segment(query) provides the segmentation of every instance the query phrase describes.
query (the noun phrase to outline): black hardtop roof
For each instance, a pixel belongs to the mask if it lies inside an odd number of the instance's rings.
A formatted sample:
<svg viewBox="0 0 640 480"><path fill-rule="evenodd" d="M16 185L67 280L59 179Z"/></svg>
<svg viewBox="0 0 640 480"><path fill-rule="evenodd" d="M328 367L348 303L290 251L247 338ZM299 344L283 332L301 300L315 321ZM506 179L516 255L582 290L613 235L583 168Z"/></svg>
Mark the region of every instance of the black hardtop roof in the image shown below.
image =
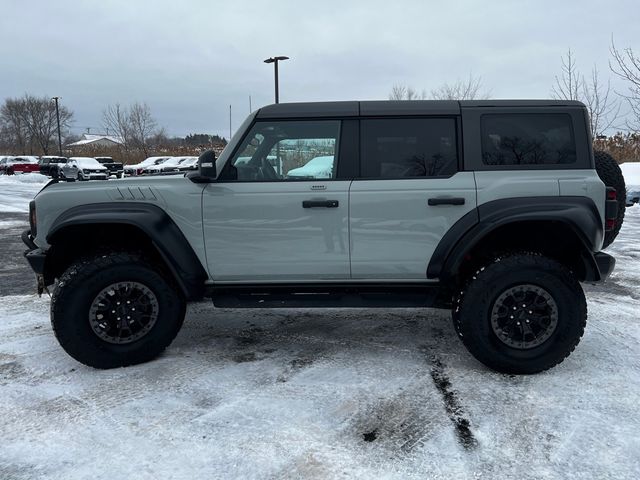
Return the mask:
<svg viewBox="0 0 640 480"><path fill-rule="evenodd" d="M460 114L461 109L480 107L560 107L564 106L579 107L585 107L581 102L568 100L465 100L461 101L451 100L412 100L406 101L390 100L382 101L348 101L288 103L272 104L261 108L257 114L257 118L293 118L316 117L347 117L393 115L453 115Z"/></svg>

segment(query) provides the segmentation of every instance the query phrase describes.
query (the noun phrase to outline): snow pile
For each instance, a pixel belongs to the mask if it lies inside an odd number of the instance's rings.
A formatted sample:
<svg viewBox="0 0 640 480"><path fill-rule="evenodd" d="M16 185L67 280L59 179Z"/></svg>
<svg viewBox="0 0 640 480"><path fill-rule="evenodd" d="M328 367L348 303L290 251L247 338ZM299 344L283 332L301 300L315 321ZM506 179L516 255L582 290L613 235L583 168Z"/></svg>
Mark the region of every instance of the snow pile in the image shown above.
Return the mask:
<svg viewBox="0 0 640 480"><path fill-rule="evenodd" d="M7 176L8 175L0 175L0 213L24 213L28 212L28 204L50 179L47 177L38 173L32 173L28 174L23 174Z"/></svg>
<svg viewBox="0 0 640 480"><path fill-rule="evenodd" d="M640 162L628 162L620 165L627 187L631 186L636 188L640 188Z"/></svg>
<svg viewBox="0 0 640 480"><path fill-rule="evenodd" d="M25 184L38 184L42 186L49 182L50 178L46 176L39 173L25 173L27 174L5 175L0 175L0 186L6 185Z"/></svg>

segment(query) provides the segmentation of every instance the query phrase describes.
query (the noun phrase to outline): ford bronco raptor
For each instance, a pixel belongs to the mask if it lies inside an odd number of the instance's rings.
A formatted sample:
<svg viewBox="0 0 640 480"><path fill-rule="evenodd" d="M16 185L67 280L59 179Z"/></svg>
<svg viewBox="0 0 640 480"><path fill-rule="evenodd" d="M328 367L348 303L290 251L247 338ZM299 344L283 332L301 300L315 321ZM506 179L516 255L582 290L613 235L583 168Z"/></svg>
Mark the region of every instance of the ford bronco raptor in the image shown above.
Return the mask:
<svg viewBox="0 0 640 480"><path fill-rule="evenodd" d="M36 273L40 290L52 285L51 320L57 340L74 359L98 369L125 366L154 359L171 343L182 326L186 302L211 297L216 307L431 307L452 309L453 327L470 353L487 366L503 373L536 373L562 362L576 347L586 326L587 308L580 282L603 282L614 268L614 259L600 250L614 240L624 217L625 186L618 166L609 155L593 152L587 110L579 101L382 101L276 104L259 109L248 117L217 160L211 151L200 156L198 170L182 176L144 177L76 184L50 182L30 204L30 229L23 234L28 262Z"/></svg>

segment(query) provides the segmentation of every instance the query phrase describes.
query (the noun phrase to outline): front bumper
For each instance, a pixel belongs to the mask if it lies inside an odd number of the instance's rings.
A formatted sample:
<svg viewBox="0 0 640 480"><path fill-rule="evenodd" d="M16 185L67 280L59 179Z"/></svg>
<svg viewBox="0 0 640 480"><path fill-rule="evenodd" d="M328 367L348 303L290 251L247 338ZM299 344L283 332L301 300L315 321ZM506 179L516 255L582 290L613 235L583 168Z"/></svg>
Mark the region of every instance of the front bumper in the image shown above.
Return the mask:
<svg viewBox="0 0 640 480"><path fill-rule="evenodd" d="M21 236L23 242L29 248L24 253L25 258L36 275L43 275L45 265L46 253L35 244L32 239L30 230L24 230Z"/></svg>
<svg viewBox="0 0 640 480"><path fill-rule="evenodd" d="M21 238L28 248L24 253L25 258L36 275L37 292L40 296L46 289L47 282L44 275L46 258L46 252L37 247L37 246L33 241L30 230L25 230L22 234Z"/></svg>

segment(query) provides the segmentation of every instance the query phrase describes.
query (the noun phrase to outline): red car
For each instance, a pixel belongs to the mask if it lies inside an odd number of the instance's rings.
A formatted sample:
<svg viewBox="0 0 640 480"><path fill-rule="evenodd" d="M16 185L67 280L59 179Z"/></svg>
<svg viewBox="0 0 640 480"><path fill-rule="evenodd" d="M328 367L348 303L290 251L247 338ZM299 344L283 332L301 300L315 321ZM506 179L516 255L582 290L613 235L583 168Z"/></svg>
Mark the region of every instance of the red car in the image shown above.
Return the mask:
<svg viewBox="0 0 640 480"><path fill-rule="evenodd" d="M0 158L0 174L11 175L17 173L26 173L39 172L38 158L34 156L19 156L15 157L10 156Z"/></svg>

